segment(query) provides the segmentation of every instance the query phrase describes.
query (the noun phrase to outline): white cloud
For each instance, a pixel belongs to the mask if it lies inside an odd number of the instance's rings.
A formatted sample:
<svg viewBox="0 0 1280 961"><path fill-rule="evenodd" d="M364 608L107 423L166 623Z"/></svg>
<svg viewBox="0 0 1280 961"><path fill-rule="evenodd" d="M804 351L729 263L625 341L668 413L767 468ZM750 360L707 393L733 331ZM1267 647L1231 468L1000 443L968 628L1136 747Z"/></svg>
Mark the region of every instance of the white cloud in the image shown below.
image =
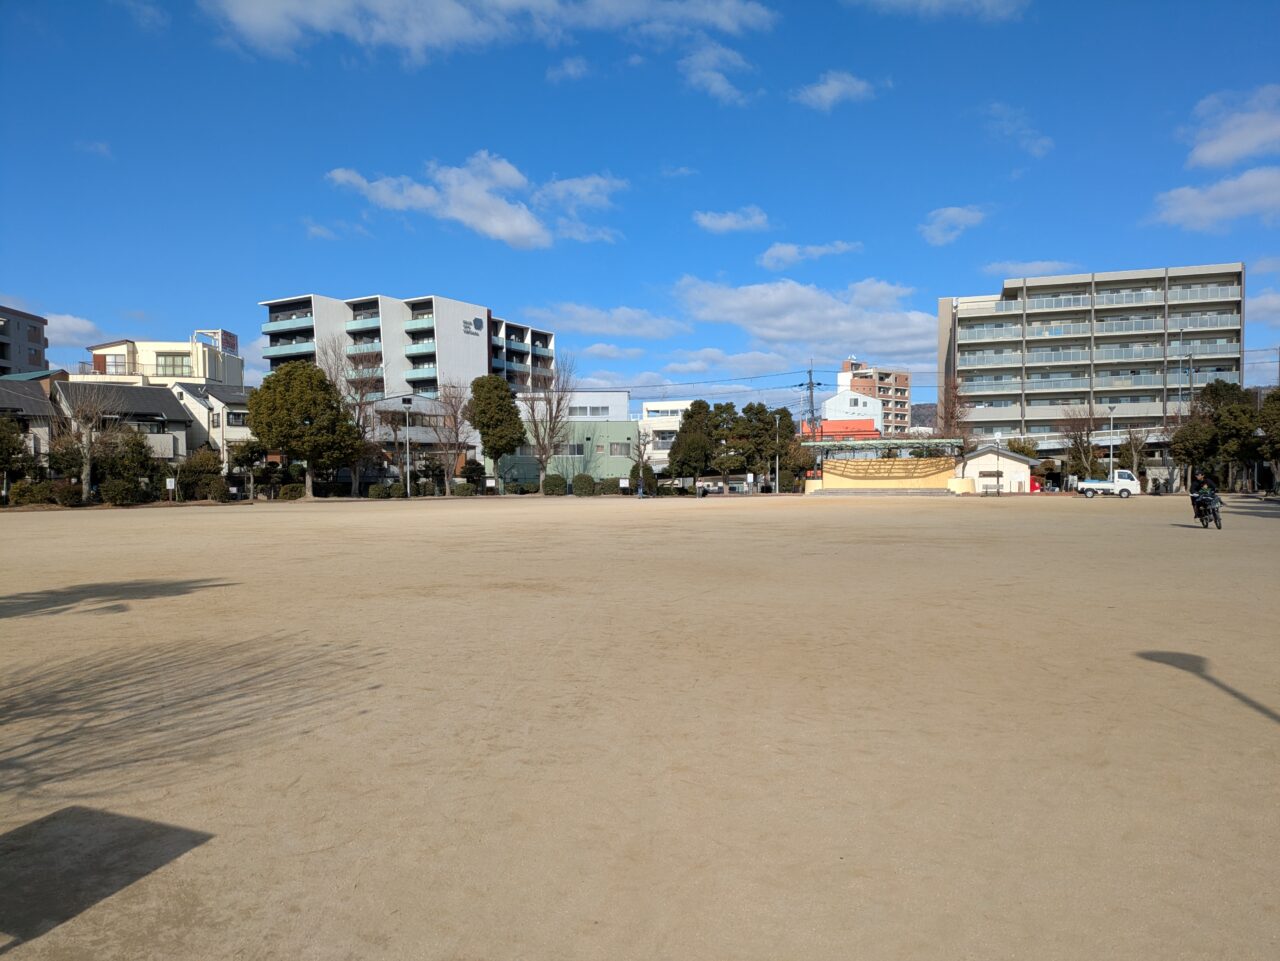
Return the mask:
<svg viewBox="0 0 1280 961"><path fill-rule="evenodd" d="M1232 93L1217 94L1203 99L1194 110L1200 127L1191 133L1195 143L1188 160L1188 165L1194 167L1228 166L1242 160L1280 152L1280 83L1261 86L1247 97Z"/></svg>
<svg viewBox="0 0 1280 961"><path fill-rule="evenodd" d="M918 229L929 244L935 246L942 246L952 243L968 228L982 223L986 215L982 208L971 205L962 207L947 207L935 209L928 214L925 223L919 225Z"/></svg>
<svg viewBox="0 0 1280 961"><path fill-rule="evenodd" d="M342 168L331 170L327 176L332 183L354 189L375 206L391 210L420 212L442 219L453 220L481 234L521 249L544 248L552 244L552 232L520 197L527 196L539 208L564 210L567 215L557 220L557 234L583 242L615 240L617 231L583 224L577 215L580 209L601 209L611 206L611 194L626 187L627 181L607 175L592 175L576 178L554 179L536 188L511 162L483 150L472 155L462 167L451 167L435 163L427 167L428 185L406 176L383 177L370 181L354 169Z"/></svg>
<svg viewBox="0 0 1280 961"><path fill-rule="evenodd" d="M269 345L269 336L261 335L241 346L241 356L244 361L244 376L246 386L258 386L269 371L269 362L264 359L262 351Z"/></svg>
<svg viewBox="0 0 1280 961"><path fill-rule="evenodd" d="M1021 149L1036 158L1042 158L1053 148L1054 143L1051 138L1040 133L1031 123L1025 110L1001 102L993 102L984 109L987 130L996 137L1013 142Z"/></svg>
<svg viewBox="0 0 1280 961"><path fill-rule="evenodd" d="M1034 260L1030 261L1005 261L989 263L983 268L983 272L989 275L1012 278L1017 277L1030 277L1066 273L1078 267L1078 265L1070 262L1054 260Z"/></svg>
<svg viewBox="0 0 1280 961"><path fill-rule="evenodd" d="M108 336L93 322L83 317L67 314L50 313L46 315L47 324L46 333L51 348L82 348L105 340Z"/></svg>
<svg viewBox="0 0 1280 961"><path fill-rule="evenodd" d="M750 69L748 62L739 53L716 43L708 41L680 60L678 66L690 86L706 93L724 103L739 105L747 103L747 97L728 77L728 72L740 72Z"/></svg>
<svg viewBox="0 0 1280 961"><path fill-rule="evenodd" d="M817 259L828 256L861 251L864 247L861 242L836 241L822 245L799 245L787 243L774 243L756 259L758 263L769 270L781 270L805 260Z"/></svg>
<svg viewBox="0 0 1280 961"><path fill-rule="evenodd" d="M1004 20L1017 18L1029 4L1031 0L845 0L846 3L873 7L885 12L911 14L927 17L938 17L948 15L975 16L987 20Z"/></svg>
<svg viewBox="0 0 1280 961"><path fill-rule="evenodd" d="M1231 221L1245 217L1258 216L1268 227L1280 220L1280 167L1258 167L1234 177L1224 179L1205 187L1184 186L1156 195L1157 220L1192 230L1213 230Z"/></svg>
<svg viewBox="0 0 1280 961"><path fill-rule="evenodd" d="M1273 327L1280 328L1280 292L1268 289L1259 294L1246 299L1246 316L1250 325L1260 324Z"/></svg>
<svg viewBox="0 0 1280 961"><path fill-rule="evenodd" d="M660 387L671 383L669 378L657 372L652 371L632 372L622 372L606 370L597 370L578 377L578 383L581 388L598 390L643 387Z"/></svg>
<svg viewBox="0 0 1280 961"><path fill-rule="evenodd" d="M787 356L806 350L828 356L843 356L851 352L923 359L936 354L936 315L909 308L903 303L913 289L872 278L859 281L842 290L829 290L787 279L737 287L686 276L676 288L690 315L699 320L738 326L758 342Z"/></svg>
<svg viewBox="0 0 1280 961"><path fill-rule="evenodd" d="M661 170L661 176L671 178L678 178L696 175L698 171L692 167L686 166L678 166L664 165Z"/></svg>
<svg viewBox="0 0 1280 961"><path fill-rule="evenodd" d="M330 228L314 221L310 218L303 218L302 222L306 230L307 238L314 239L333 240L337 239L337 234Z"/></svg>
<svg viewBox="0 0 1280 961"><path fill-rule="evenodd" d="M385 47L401 51L410 61L419 62L431 54L447 52L462 47L476 49L500 42L517 42L530 36L554 44L575 31L636 31L641 34L674 35L711 31L732 35L770 28L776 15L757 0L690 0L678 3L667 0L487 0L204 0L204 5L220 19L234 36L268 55L287 56L306 43L328 36L340 37L366 48Z"/></svg>
<svg viewBox="0 0 1280 961"><path fill-rule="evenodd" d="M110 160L113 156L110 144L104 141L79 141L74 144L76 150L84 153L88 153L97 155Z"/></svg>
<svg viewBox="0 0 1280 961"><path fill-rule="evenodd" d="M643 339L664 339L690 331L688 325L674 319L653 314L645 310L626 306L604 309L566 301L547 308L528 308L524 312L529 317L555 331L570 331L601 335Z"/></svg>
<svg viewBox="0 0 1280 961"><path fill-rule="evenodd" d="M721 233L743 231L760 231L769 229L768 217L762 209L752 204L734 211L723 212L695 211L692 219L703 229L713 233Z"/></svg>
<svg viewBox="0 0 1280 961"><path fill-rule="evenodd" d="M549 82L556 83L567 80L579 80L584 78L589 74L590 70L588 63L585 58L578 56L565 58L558 64L548 68L546 72L546 78Z"/></svg>
<svg viewBox="0 0 1280 961"><path fill-rule="evenodd" d="M1261 273L1269 273L1280 274L1280 256L1275 257L1263 257L1250 262L1248 266L1251 271Z"/></svg>
<svg viewBox="0 0 1280 961"><path fill-rule="evenodd" d="M644 348L636 347L622 347L614 344L604 343L594 343L585 348L580 352L585 356L607 359L632 359L642 356L645 352Z"/></svg>
<svg viewBox="0 0 1280 961"><path fill-rule="evenodd" d="M838 104L845 101L854 102L872 99L875 95L872 84L846 71L831 70L822 74L817 81L794 92L791 99L818 110L829 111Z"/></svg>
<svg viewBox="0 0 1280 961"><path fill-rule="evenodd" d="M664 366L663 371L670 374L699 374L711 371L732 376L753 376L784 371L788 365L788 360L777 352L751 351L736 353L728 353L719 348L702 348L693 350L680 350L672 353L676 359Z"/></svg>

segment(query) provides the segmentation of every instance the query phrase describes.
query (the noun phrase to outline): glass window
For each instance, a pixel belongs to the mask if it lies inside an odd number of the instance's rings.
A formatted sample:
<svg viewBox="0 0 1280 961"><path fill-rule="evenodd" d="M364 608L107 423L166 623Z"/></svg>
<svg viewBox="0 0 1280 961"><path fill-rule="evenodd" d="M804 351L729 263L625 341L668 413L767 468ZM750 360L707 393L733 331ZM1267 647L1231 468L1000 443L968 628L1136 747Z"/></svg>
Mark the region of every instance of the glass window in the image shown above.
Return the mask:
<svg viewBox="0 0 1280 961"><path fill-rule="evenodd" d="M611 456L629 456L630 452L630 446L629 442L614 442L609 444L610 450L609 452Z"/></svg>
<svg viewBox="0 0 1280 961"><path fill-rule="evenodd" d="M187 376L191 375L190 359L187 354L157 354L157 376Z"/></svg>
<svg viewBox="0 0 1280 961"><path fill-rule="evenodd" d="M221 414L216 412L211 414L211 427L217 428L221 426Z"/></svg>
<svg viewBox="0 0 1280 961"><path fill-rule="evenodd" d="M247 426L247 414L242 412L233 412L229 411L227 414L227 426L234 427L243 427Z"/></svg>

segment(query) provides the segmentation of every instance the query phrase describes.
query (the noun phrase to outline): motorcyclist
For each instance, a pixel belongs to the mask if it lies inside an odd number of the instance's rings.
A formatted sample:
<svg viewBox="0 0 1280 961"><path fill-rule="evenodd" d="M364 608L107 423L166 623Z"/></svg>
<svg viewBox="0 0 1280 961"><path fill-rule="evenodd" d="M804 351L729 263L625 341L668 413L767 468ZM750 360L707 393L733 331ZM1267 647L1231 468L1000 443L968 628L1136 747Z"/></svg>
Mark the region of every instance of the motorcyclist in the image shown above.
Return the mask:
<svg viewBox="0 0 1280 961"><path fill-rule="evenodd" d="M1209 504L1217 494L1216 487L1203 470L1196 470L1190 492L1194 516L1198 518L1200 514L1200 506L1202 499Z"/></svg>

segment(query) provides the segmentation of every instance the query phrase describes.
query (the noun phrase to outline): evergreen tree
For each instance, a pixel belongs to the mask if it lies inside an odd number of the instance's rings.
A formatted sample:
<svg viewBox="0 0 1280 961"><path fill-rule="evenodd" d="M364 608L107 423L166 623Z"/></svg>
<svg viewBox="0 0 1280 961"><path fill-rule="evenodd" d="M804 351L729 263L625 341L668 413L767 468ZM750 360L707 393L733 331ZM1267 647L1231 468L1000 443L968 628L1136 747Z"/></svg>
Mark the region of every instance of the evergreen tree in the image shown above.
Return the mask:
<svg viewBox="0 0 1280 961"><path fill-rule="evenodd" d="M312 496L315 471L340 467L352 462L362 442L361 433L352 421L348 410L337 390L319 368L307 362L292 362L279 367L265 378L261 387L250 394L248 402L250 430L270 450L276 450L291 458L304 460L306 465L304 477L306 497Z"/></svg>
<svg viewBox="0 0 1280 961"><path fill-rule="evenodd" d="M34 461L28 451L25 440L17 422L9 417L0 417L0 472L3 476L2 481L3 491L7 494L10 482L34 472Z"/></svg>
<svg viewBox="0 0 1280 961"><path fill-rule="evenodd" d="M696 479L708 472L714 451L710 420L711 414L710 406L704 400L695 400L683 413L680 426L669 453L669 471L672 477L691 477Z"/></svg>
<svg viewBox="0 0 1280 961"><path fill-rule="evenodd" d="M466 419L480 435L483 456L492 461L495 475L500 478L499 462L501 458L515 453L526 440L526 431L511 387L501 375L492 374L476 378L471 385L471 397L467 404Z"/></svg>

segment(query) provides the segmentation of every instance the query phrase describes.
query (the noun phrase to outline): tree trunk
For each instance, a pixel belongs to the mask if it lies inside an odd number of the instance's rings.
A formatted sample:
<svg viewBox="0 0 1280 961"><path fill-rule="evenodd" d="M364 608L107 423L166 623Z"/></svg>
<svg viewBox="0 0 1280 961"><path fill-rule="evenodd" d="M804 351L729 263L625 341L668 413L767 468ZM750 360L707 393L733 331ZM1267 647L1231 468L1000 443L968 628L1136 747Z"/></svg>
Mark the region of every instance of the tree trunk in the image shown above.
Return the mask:
<svg viewBox="0 0 1280 961"><path fill-rule="evenodd" d="M539 461L539 493L544 493L544 486L547 472L545 463Z"/></svg>
<svg viewBox="0 0 1280 961"><path fill-rule="evenodd" d="M89 502L91 494L92 448L92 441L86 431L81 441L82 459L81 496L85 504Z"/></svg>
<svg viewBox="0 0 1280 961"><path fill-rule="evenodd" d="M357 498L360 496L360 462L351 465L352 476L350 497Z"/></svg>
<svg viewBox="0 0 1280 961"><path fill-rule="evenodd" d="M313 497L313 472L310 464L308 464L304 475L305 493L305 497L309 499Z"/></svg>

